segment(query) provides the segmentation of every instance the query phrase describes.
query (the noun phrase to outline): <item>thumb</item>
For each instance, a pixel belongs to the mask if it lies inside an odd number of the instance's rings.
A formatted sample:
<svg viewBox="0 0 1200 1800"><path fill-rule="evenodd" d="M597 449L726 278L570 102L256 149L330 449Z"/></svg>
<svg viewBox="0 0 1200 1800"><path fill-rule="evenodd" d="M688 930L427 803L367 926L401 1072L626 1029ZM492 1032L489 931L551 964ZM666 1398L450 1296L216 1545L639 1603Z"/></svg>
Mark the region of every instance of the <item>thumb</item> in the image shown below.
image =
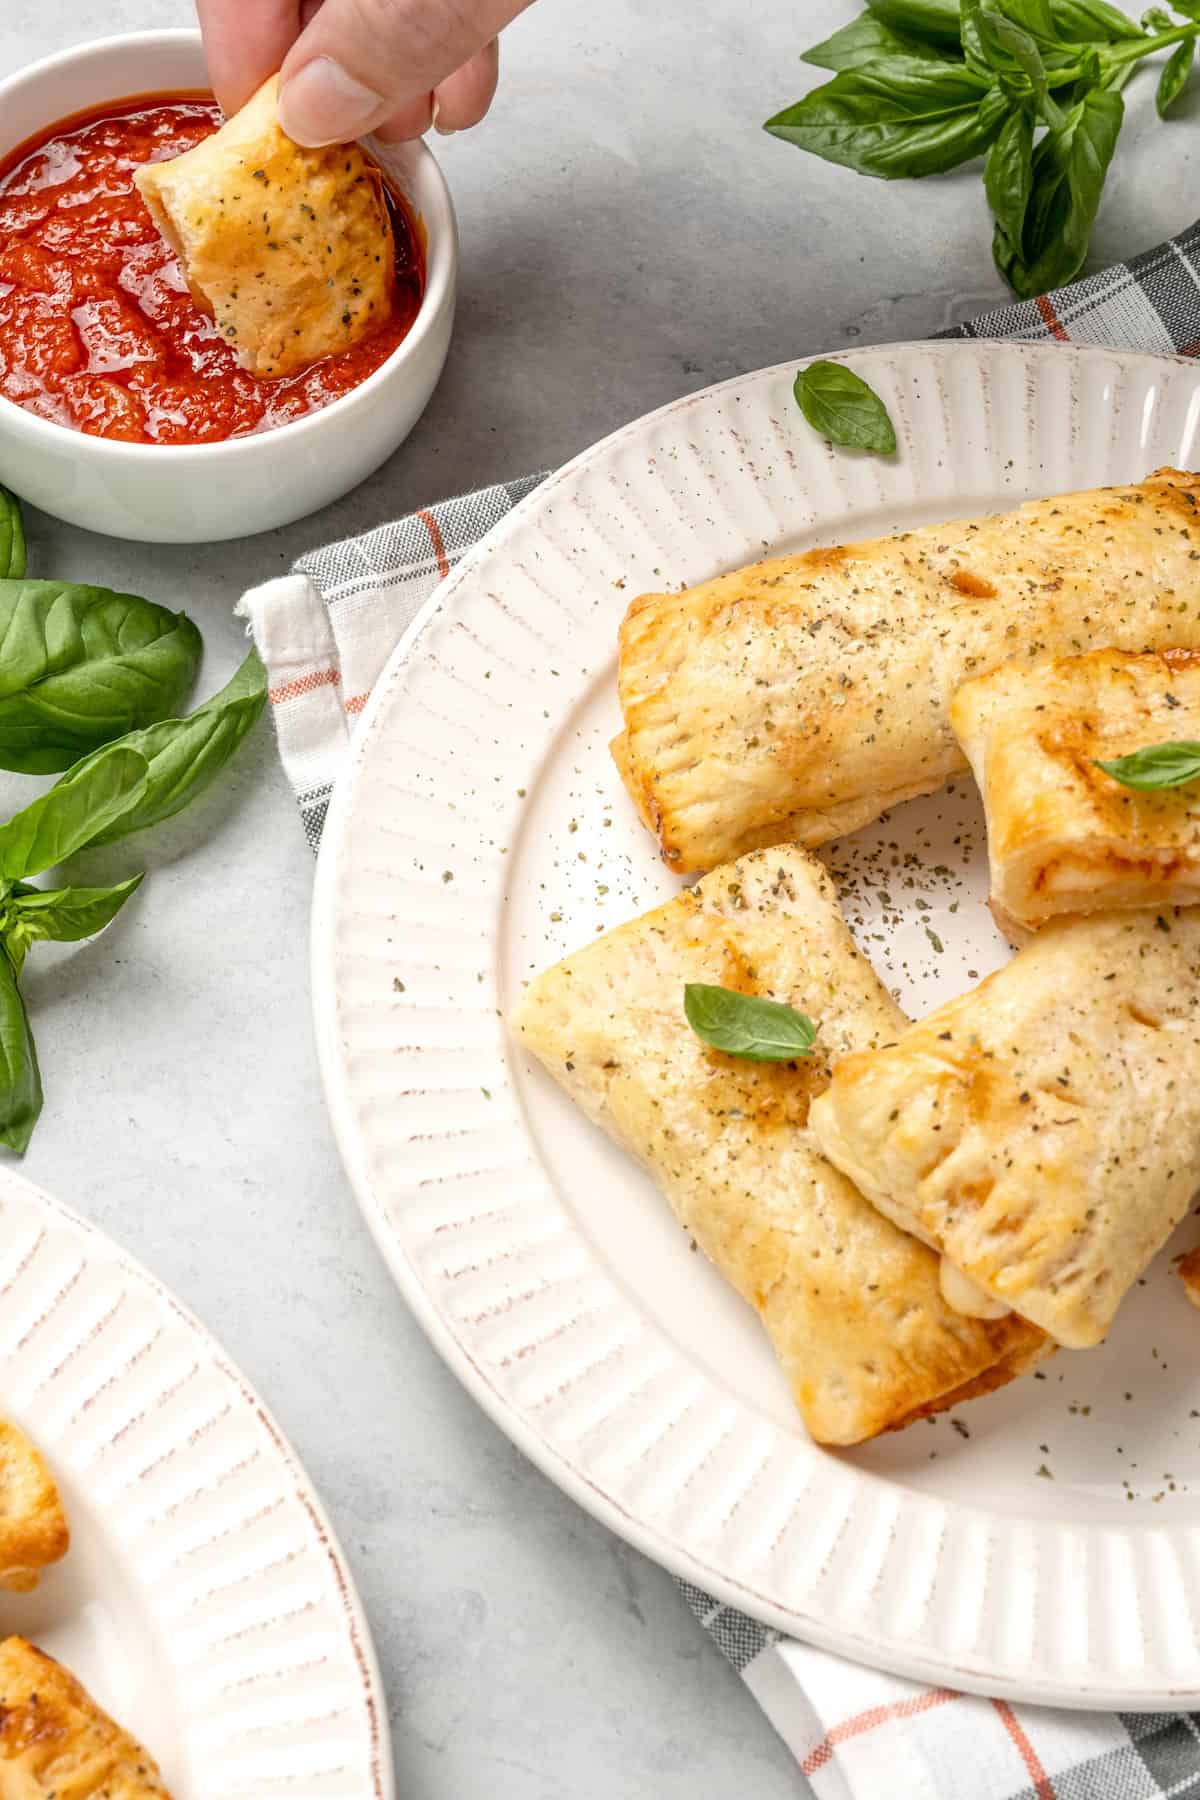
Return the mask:
<svg viewBox="0 0 1200 1800"><path fill-rule="evenodd" d="M326 0L286 57L281 73L279 113L281 128L300 145L316 146L356 139L397 115L414 99L428 97L441 81L471 59L529 4L530 0L362 0Z"/></svg>

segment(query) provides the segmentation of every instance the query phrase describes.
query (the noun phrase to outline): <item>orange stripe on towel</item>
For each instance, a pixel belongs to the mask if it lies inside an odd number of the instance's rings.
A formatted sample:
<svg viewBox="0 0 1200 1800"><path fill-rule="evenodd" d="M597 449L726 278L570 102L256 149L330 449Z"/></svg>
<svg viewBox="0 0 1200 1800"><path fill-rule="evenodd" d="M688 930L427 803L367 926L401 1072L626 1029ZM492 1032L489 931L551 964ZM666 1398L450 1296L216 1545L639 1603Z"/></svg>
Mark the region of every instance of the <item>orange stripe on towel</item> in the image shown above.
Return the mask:
<svg viewBox="0 0 1200 1800"><path fill-rule="evenodd" d="M802 1773L808 1778L830 1761L836 1748L840 1743L863 1734L890 1720L911 1717L962 1696L955 1690L935 1689L908 1700L869 1709L831 1728L827 1736L801 1763Z"/></svg>
<svg viewBox="0 0 1200 1800"><path fill-rule="evenodd" d="M1036 304L1043 321L1052 336L1061 341L1069 341L1069 335L1058 316L1048 296L1041 295L1036 298Z"/></svg>
<svg viewBox="0 0 1200 1800"><path fill-rule="evenodd" d="M429 510L419 510L416 516L420 518L426 527L436 559L439 575L443 579L449 574L450 568L443 537L436 517Z"/></svg>
<svg viewBox="0 0 1200 1800"><path fill-rule="evenodd" d="M1018 1751L1033 1785L1038 1800L1056 1800L1055 1790L1028 1736L1010 1706L1002 1700L993 1700L993 1705Z"/></svg>
<svg viewBox="0 0 1200 1800"><path fill-rule="evenodd" d="M336 685L340 678L337 668L327 668L304 676L275 688L269 690L268 697L272 706L276 706L290 700L310 693L326 685Z"/></svg>

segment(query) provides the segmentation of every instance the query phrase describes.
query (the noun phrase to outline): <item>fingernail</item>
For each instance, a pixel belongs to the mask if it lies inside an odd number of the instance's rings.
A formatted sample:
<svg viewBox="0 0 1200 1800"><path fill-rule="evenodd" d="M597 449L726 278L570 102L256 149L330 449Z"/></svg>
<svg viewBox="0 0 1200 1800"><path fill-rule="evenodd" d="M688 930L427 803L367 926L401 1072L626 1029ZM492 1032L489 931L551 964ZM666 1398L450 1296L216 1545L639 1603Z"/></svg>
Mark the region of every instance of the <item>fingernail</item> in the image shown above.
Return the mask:
<svg viewBox="0 0 1200 1800"><path fill-rule="evenodd" d="M439 121L441 107L439 99L435 96L432 104L431 115L431 123L434 131L443 136L455 135L457 128L442 125Z"/></svg>
<svg viewBox="0 0 1200 1800"><path fill-rule="evenodd" d="M352 140L370 129L387 107L383 97L351 76L336 60L321 55L308 62L281 87L278 104L279 123L285 134L304 147L318 147Z"/></svg>

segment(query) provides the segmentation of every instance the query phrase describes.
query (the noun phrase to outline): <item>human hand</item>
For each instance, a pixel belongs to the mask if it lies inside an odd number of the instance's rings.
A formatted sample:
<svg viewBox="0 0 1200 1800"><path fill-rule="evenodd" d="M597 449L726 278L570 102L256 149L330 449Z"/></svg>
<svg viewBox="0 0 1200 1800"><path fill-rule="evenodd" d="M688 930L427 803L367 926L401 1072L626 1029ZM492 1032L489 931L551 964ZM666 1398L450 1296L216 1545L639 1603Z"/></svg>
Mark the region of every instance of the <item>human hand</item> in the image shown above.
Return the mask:
<svg viewBox="0 0 1200 1800"><path fill-rule="evenodd" d="M291 138L308 147L351 140L373 130L386 139L419 137L432 126L447 133L476 124L489 109L498 78L498 35L532 0L197 0L213 88L227 115L238 109L270 74L280 68L280 123Z"/></svg>

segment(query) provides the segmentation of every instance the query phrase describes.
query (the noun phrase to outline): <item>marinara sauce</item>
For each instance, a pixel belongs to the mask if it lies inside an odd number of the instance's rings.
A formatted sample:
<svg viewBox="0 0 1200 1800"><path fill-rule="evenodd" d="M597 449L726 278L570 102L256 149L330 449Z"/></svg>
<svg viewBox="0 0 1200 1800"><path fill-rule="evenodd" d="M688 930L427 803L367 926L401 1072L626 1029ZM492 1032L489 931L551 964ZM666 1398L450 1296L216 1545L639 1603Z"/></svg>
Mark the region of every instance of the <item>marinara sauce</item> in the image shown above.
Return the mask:
<svg viewBox="0 0 1200 1800"><path fill-rule="evenodd" d="M359 384L381 364L408 333L420 305L425 275L416 229L399 198L388 189L398 265L394 313L375 333L349 348L284 379L263 381L238 367L233 352L191 297L177 256L161 238L131 180L136 166L185 152L218 128L223 118L214 102L202 96L143 97L72 117L21 146L0 164L0 394L42 418L90 434L139 443L200 444L267 430L318 410Z"/></svg>

